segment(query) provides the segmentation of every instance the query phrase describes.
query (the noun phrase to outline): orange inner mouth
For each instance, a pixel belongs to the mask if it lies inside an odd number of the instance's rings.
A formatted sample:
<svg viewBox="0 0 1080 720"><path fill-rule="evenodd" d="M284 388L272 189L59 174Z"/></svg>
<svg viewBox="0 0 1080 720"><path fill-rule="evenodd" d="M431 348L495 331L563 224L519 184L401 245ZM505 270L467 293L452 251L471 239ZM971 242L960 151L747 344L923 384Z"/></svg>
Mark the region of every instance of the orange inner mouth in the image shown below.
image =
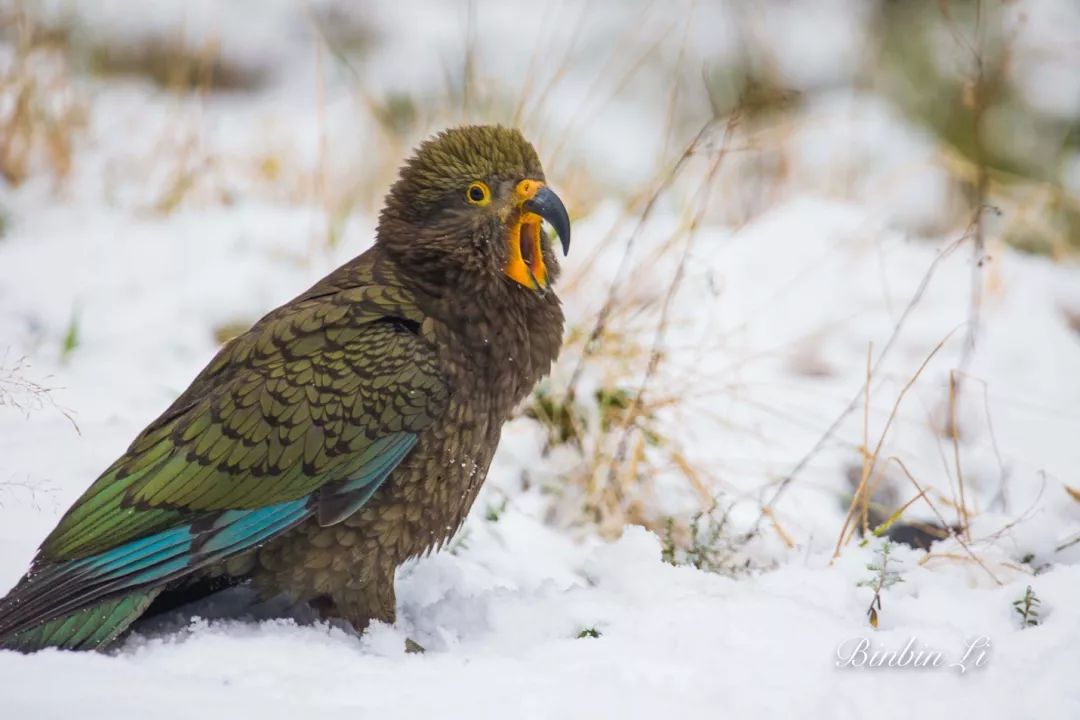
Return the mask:
<svg viewBox="0 0 1080 720"><path fill-rule="evenodd" d="M547 273L542 254L541 239L541 218L533 213L524 213L516 223L510 228L507 239L509 254L506 270L508 276L520 284L531 289L546 289L548 285Z"/></svg>

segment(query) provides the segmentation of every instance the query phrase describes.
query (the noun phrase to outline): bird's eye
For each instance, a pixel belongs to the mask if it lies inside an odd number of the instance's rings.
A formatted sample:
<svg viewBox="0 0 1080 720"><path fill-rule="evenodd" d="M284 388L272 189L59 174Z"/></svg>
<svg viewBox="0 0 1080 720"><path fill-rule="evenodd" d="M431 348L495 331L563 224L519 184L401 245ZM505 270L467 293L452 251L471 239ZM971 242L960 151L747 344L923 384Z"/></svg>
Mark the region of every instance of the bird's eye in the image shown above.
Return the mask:
<svg viewBox="0 0 1080 720"><path fill-rule="evenodd" d="M475 182L470 184L466 192L466 197L469 203L478 206L485 206L490 203L491 196L490 191L487 185L481 182Z"/></svg>

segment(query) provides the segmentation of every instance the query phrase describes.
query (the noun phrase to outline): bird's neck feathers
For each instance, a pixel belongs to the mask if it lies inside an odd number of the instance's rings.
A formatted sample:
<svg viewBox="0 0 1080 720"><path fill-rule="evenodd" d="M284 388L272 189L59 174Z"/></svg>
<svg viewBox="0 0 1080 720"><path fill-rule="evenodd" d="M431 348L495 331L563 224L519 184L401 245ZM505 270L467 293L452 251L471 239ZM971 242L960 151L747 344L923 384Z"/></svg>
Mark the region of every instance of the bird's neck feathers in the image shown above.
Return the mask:
<svg viewBox="0 0 1080 720"><path fill-rule="evenodd" d="M380 237L375 250L392 268L395 279L413 293L419 308L440 325L448 335L441 340L457 347L461 354L473 362L488 366L493 373L512 376L512 406L516 404L539 378L547 374L561 347L564 319L560 302L553 290L539 291L528 289L489 267L469 262L472 256L448 257L446 252L433 250L425 243L395 244ZM385 216L379 232L386 232Z"/></svg>

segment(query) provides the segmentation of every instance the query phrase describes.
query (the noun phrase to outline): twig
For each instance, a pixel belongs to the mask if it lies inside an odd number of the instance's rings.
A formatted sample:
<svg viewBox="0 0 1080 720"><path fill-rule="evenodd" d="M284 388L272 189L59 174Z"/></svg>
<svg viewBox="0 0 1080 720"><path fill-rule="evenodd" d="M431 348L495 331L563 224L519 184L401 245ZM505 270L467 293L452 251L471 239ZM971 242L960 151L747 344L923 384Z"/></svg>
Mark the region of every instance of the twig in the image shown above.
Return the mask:
<svg viewBox="0 0 1080 720"><path fill-rule="evenodd" d="M470 118L473 102L473 87L475 83L476 48L476 5L475 0L468 0L465 35L465 45L462 70L462 97L461 102L462 120L467 123Z"/></svg>
<svg viewBox="0 0 1080 720"><path fill-rule="evenodd" d="M925 498L925 492L919 492L895 511L883 522L873 529L873 535L880 537L886 534L893 524L895 524L912 505L920 499Z"/></svg>
<svg viewBox="0 0 1080 720"><path fill-rule="evenodd" d="M534 109L542 108L546 100L555 87L565 76L572 64L571 60L580 41L586 24L584 20L591 6L591 0L583 4L577 18L565 25L561 23L555 23L562 27L573 27L573 32L558 63L553 63L549 53L551 49L546 43L540 42L535 49L525 84L512 117L512 125L518 127L528 127L533 123L532 117L525 112L532 86L534 71L540 61L542 53L545 66L557 68L550 76L547 82L536 96L532 104Z"/></svg>
<svg viewBox="0 0 1080 720"><path fill-rule="evenodd" d="M7 406L15 409L25 416L29 416L31 412L49 406L60 412L71 424L77 433L82 434L70 410L56 402L51 394L57 389L26 378L22 374L30 367L26 357L20 357L8 368L7 363L7 351L2 358L0 358L0 407Z"/></svg>
<svg viewBox="0 0 1080 720"><path fill-rule="evenodd" d="M764 516L764 508L772 508L794 480L826 445L869 390L869 383L865 379L858 391L808 452L797 462L789 473L779 484L770 499L764 505L748 536L756 533ZM970 226L967 231L941 251L930 264L919 285L897 322L881 353L874 364L870 374L873 375L892 349L909 317L922 298L940 263L961 245L970 235Z"/></svg>
<svg viewBox="0 0 1080 720"><path fill-rule="evenodd" d="M930 362L959 328L954 328L936 345L923 361L916 371L903 387L897 397L883 429L879 436L873 452L869 454L868 467L865 461L861 480L850 505L833 554L834 559L839 556L841 548L849 536L849 528L854 532L851 527L856 509L861 499L869 496L868 480L872 476L885 439L899 410L901 404L908 391L912 388Z"/></svg>
<svg viewBox="0 0 1080 720"><path fill-rule="evenodd" d="M949 423L958 488L957 521L966 538L970 539L970 533L969 529L970 519L966 503L964 475L962 469L959 445L959 435L956 417L958 392L958 385L956 381L956 370L950 370L949 377Z"/></svg>
<svg viewBox="0 0 1080 720"><path fill-rule="evenodd" d="M870 389L872 377L872 359L873 343L869 342L867 349L865 375L865 382L867 390L864 394L863 415L863 440L860 449L862 457L862 464L860 480L853 498L853 505L859 501L861 492L866 495L865 509L862 514L864 534L867 531L870 493L866 492L870 473L872 468L871 457L869 453L869 431Z"/></svg>
<svg viewBox="0 0 1080 720"><path fill-rule="evenodd" d="M926 494L924 490L900 458L892 455L888 460L895 461L917 490L922 494L928 505L937 518L942 528L948 532L950 537L956 541L965 551L987 574L998 586L1003 584L971 549L969 545L965 542L947 522L943 516Z"/></svg>
<svg viewBox="0 0 1080 720"><path fill-rule="evenodd" d="M659 198L668 188L685 167L689 158L693 156L700 143L717 121L714 117L706 122L687 146L669 171L654 189L647 200L634 229L627 238L620 261L603 303L568 382L566 393L567 401L572 402L575 396L575 389L584 370L585 363L595 351L599 340L607 327L607 323L616 303L622 278L628 266L633 249Z"/></svg>
<svg viewBox="0 0 1080 720"><path fill-rule="evenodd" d="M630 435L642 405L648 385L659 367L671 308L685 275L685 266L694 245L700 223L708 207L710 191L725 154L726 141L730 139L742 115L737 111L729 117L724 135L725 141L714 155L701 188L698 207L686 231L686 241L674 277L662 303L657 329L646 370L631 404L626 413L617 447L608 470L607 486L619 492L616 480L618 469L625 459Z"/></svg>

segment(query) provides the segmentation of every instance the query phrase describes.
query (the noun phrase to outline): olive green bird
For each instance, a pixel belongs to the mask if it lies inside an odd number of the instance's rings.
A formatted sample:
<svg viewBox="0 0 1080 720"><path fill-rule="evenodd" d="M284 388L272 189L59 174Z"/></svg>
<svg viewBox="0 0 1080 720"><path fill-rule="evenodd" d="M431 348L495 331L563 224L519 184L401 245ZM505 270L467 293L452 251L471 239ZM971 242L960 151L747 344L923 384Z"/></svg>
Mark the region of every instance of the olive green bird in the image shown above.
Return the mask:
<svg viewBox="0 0 1080 720"><path fill-rule="evenodd" d="M558 356L564 317L552 287L559 272L545 220L568 252L571 231L566 208L546 183L536 152L517 130L476 125L447 131L421 144L385 198L373 246L229 342L166 411L152 422L72 506L41 545L28 572L0 603L0 648L31 651L47 647L88 650L109 644L138 618L234 584L247 582L264 596L283 596L362 629L372 620L395 621L394 572L399 563L443 544L462 523L486 475L506 419Z"/></svg>

